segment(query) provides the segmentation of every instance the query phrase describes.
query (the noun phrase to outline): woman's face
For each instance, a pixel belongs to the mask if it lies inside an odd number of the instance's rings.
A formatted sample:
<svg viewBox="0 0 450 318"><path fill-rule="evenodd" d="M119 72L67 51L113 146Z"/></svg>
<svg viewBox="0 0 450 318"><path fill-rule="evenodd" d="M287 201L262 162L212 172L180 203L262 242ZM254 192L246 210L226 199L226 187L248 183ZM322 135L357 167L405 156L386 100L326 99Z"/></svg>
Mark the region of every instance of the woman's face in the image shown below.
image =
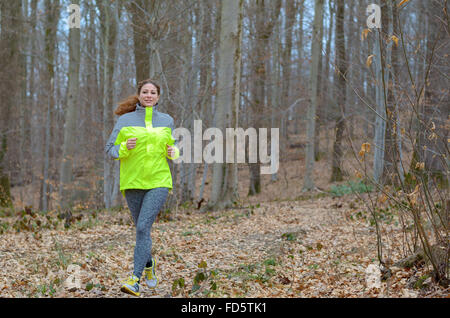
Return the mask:
<svg viewBox="0 0 450 318"><path fill-rule="evenodd" d="M159 100L159 96L157 90L157 89L153 84L149 83L146 83L141 89L140 93L138 97L141 105L145 107L151 107L155 105L158 101Z"/></svg>

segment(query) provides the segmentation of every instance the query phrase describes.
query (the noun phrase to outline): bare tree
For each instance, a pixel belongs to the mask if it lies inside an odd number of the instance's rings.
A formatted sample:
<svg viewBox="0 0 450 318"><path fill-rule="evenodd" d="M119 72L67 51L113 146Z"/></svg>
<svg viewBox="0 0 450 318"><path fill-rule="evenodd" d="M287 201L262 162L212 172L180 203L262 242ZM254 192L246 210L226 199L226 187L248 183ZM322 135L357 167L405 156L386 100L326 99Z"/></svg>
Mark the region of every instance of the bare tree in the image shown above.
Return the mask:
<svg viewBox="0 0 450 318"><path fill-rule="evenodd" d="M45 25L45 60L46 70L45 77L46 103L46 108L44 152L44 158L42 168L41 193L40 196L40 210L47 210L49 207L49 203L51 190L50 171L50 161L53 156L50 152L52 143L54 142L52 137L52 121L55 101L54 97L55 81L55 57L56 43L57 25L59 18L60 5L58 0L53 1L49 0L45 0L45 7L47 11Z"/></svg>
<svg viewBox="0 0 450 318"><path fill-rule="evenodd" d="M324 0L315 0L315 9L313 31L312 41L311 58L312 59L310 75L310 100L307 117L307 139L306 152L305 175L303 189L305 191L314 189L314 183L312 176L314 166L315 156L314 145L315 147L315 138L316 112L318 101L319 66L319 59L322 59L321 49L323 22L323 10Z"/></svg>
<svg viewBox="0 0 450 318"><path fill-rule="evenodd" d="M278 72L273 76L278 77L277 86L274 87L277 91L281 89L280 95L278 93L279 103L285 110L290 104L290 98L289 98L291 87L291 77L293 65L292 58L293 37L294 33L295 17L298 10L298 5L297 1L293 0L291 1L286 1L285 10L285 21L283 31L285 39L285 43L284 47L281 51L281 72ZM284 112L281 119L283 122L281 136L288 138L289 136L286 122L287 114ZM280 47L282 46L282 41L279 41L280 30L279 28L274 32L272 34L272 38L278 42ZM278 63L277 56L273 56L274 63ZM279 81L282 77L283 81ZM289 114L292 113L289 109Z"/></svg>
<svg viewBox="0 0 450 318"><path fill-rule="evenodd" d="M321 100L325 107L323 107L321 114L322 118L321 119L325 126L328 124L329 118L329 105L331 104L330 87L331 86L330 79L331 50L332 36L334 25L334 9L333 0L328 0L328 10L330 15L329 22L327 41L325 52L325 65L324 74L322 74L322 83L321 87L323 88L321 95L322 96ZM326 144L325 148L327 153L329 146L329 136L328 138L329 130L326 126L325 132L326 138ZM316 132L316 139L318 134ZM316 153L316 160L317 158L317 151ZM318 142L315 143L318 144Z"/></svg>
<svg viewBox="0 0 450 318"><path fill-rule="evenodd" d="M104 81L103 84L103 139L105 144L113 127L113 93L115 92L113 79L115 70L117 49L116 50L118 27L118 3L111 4L105 0L98 2L98 7L104 18L101 25L104 57L103 74ZM117 162L111 162L106 153L104 153L104 201L106 209L111 207L118 186L117 181L117 176L115 176L115 169L117 169Z"/></svg>
<svg viewBox="0 0 450 318"><path fill-rule="evenodd" d="M275 25L279 16L282 2L279 0L268 2L264 0L256 0L255 35L255 51L252 63L253 69L254 83L252 86L252 102L253 126L257 131L262 125L266 108L267 66L266 59L268 58L267 49L269 46L269 41ZM250 176L249 195L254 195L261 192L260 161L249 164ZM257 157L259 158L259 152Z"/></svg>
<svg viewBox="0 0 450 318"><path fill-rule="evenodd" d="M386 67L391 64L391 47L386 45L388 37L391 32L391 9L386 0L381 7L382 17L382 28L378 32L378 36L375 42L375 49L374 53L376 60L375 74L377 83L376 90L376 113L374 147L374 165L373 169L374 173L374 181L382 183L381 177L382 178L385 162L385 147L386 119L388 91L389 90L388 83L390 77Z"/></svg>
<svg viewBox="0 0 450 318"><path fill-rule="evenodd" d="M11 124L12 114L12 108L17 102L20 92L18 88L21 79L16 75L20 72L19 61L19 36L12 34L20 29L20 25L22 12L22 1L1 1L0 6L1 31L0 38L0 72L2 103L2 111L0 131L0 207L10 206L12 204L10 190L10 177L7 173L12 166L10 157L8 153L13 140L12 139L13 134L9 131L13 128Z"/></svg>
<svg viewBox="0 0 450 318"><path fill-rule="evenodd" d="M72 27L69 31L69 62L68 87L67 106L65 116L64 137L62 157L60 177L60 207L68 207L71 201L69 197L70 191L70 187L73 177L73 170L75 146L77 131L76 127L77 119L77 109L79 97L80 50L80 28ZM79 0L74 0L72 3L79 6L80 2Z"/></svg>
<svg viewBox="0 0 450 318"><path fill-rule="evenodd" d="M335 98L337 106L337 111L335 123L335 137L332 158L332 170L331 181L343 181L342 160L343 153L342 142L345 126L345 115L344 117L346 98L346 76L347 70L344 25L344 15L345 5L343 0L337 0L336 8L335 39L336 58L335 67L336 68L334 81L335 85Z"/></svg>
<svg viewBox="0 0 450 318"><path fill-rule="evenodd" d="M132 18L131 23L132 23L134 44L134 53L136 69L136 82L149 78L155 78L158 73L158 58L160 41L168 31L170 21L167 16L167 12L173 3L160 0L134 0L132 1L125 1L125 5Z"/></svg>
<svg viewBox="0 0 450 318"><path fill-rule="evenodd" d="M218 108L216 112L216 126L224 132L226 127L233 127L237 128L240 91L241 44L242 28L242 14L243 0L232 0L221 3L221 26L219 50L218 87ZM213 163L213 170L212 191L210 200L208 204L208 209L222 209L232 206L237 197L237 170L236 155L237 149L236 138L233 137L234 150L233 163ZM230 71L230 65L232 65L232 71Z"/></svg>
<svg viewBox="0 0 450 318"><path fill-rule="evenodd" d="M448 184L449 180L445 176L445 170L448 175L449 157L448 139L449 135L448 120L450 111L448 94L441 95L444 90L448 87L448 76L444 75L437 65L430 67L435 63L438 65L444 64L445 58L449 53L448 46L441 45L449 35L448 21L449 19L447 11L448 6L447 1L437 1L428 6L429 12L425 59L430 66L422 76L424 77L423 94L423 102L418 110L419 117L418 120L417 142L418 146L415 150L414 159L411 163L411 168L417 171L416 165L422 161L427 168L429 176L439 179L439 183ZM440 22L446 20L447 24Z"/></svg>
<svg viewBox="0 0 450 318"><path fill-rule="evenodd" d="M399 112L397 100L397 83L400 79L399 52L399 40L400 38L398 24L398 11L397 6L393 0L388 3L391 7L392 13L391 19L392 29L390 41L392 41L391 54L391 75L389 78L387 86L387 103L384 115L386 118L385 145L385 155L384 160L385 162L382 179L383 183L391 183L395 180L392 180L397 171L402 171L402 165L400 163L402 155L398 138L401 133L398 127L400 127L399 120ZM391 40L394 36L395 41Z"/></svg>

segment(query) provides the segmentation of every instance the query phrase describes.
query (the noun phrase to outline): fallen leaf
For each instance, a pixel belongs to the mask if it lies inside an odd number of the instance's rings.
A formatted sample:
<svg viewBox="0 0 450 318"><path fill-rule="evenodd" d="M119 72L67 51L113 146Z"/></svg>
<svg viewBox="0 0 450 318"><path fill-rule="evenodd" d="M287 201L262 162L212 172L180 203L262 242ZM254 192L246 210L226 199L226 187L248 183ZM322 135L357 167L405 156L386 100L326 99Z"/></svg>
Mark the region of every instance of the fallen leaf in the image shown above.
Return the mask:
<svg viewBox="0 0 450 318"><path fill-rule="evenodd" d="M375 55L372 55L368 56L366 63L366 65L369 69L372 63L372 60Z"/></svg>
<svg viewBox="0 0 450 318"><path fill-rule="evenodd" d="M397 6L399 7L408 2L410 1L408 0L402 0Z"/></svg>
<svg viewBox="0 0 450 318"><path fill-rule="evenodd" d="M371 30L367 28L368 29L364 29L361 34L361 40L363 40L367 38L369 32L371 32Z"/></svg>
<svg viewBox="0 0 450 318"><path fill-rule="evenodd" d="M393 40L397 47L398 47L398 45L399 39L394 35L392 35L390 39Z"/></svg>

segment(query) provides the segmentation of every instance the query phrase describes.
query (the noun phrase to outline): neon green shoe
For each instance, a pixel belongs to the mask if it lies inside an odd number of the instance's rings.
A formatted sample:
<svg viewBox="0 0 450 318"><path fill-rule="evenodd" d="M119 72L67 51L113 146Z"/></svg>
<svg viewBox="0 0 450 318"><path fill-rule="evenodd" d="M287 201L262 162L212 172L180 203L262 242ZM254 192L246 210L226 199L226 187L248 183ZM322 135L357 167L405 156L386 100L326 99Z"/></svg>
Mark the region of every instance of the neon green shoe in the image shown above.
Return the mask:
<svg viewBox="0 0 450 318"><path fill-rule="evenodd" d="M154 258L152 258L152 267L148 267L144 268L144 273L143 277L146 284L149 288L154 289L158 284L158 279L155 271L156 263Z"/></svg>
<svg viewBox="0 0 450 318"><path fill-rule="evenodd" d="M134 296L139 296L140 294L140 290L139 279L137 276L133 275L123 282L123 284L121 288L121 291L125 293L130 294Z"/></svg>

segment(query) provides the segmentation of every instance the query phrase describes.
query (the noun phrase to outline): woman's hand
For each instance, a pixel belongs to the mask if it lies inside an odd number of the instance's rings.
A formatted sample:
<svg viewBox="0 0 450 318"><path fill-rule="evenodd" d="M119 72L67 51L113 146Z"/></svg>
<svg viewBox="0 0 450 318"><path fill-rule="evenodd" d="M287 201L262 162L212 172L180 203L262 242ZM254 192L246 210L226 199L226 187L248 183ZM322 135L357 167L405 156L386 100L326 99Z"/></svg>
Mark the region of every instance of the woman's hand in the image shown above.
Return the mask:
<svg viewBox="0 0 450 318"><path fill-rule="evenodd" d="M137 138L131 138L127 140L126 145L128 150L134 149L136 146L136 144Z"/></svg>
<svg viewBox="0 0 450 318"><path fill-rule="evenodd" d="M176 153L175 148L174 148L169 145L167 145L167 155L170 157L174 157Z"/></svg>

